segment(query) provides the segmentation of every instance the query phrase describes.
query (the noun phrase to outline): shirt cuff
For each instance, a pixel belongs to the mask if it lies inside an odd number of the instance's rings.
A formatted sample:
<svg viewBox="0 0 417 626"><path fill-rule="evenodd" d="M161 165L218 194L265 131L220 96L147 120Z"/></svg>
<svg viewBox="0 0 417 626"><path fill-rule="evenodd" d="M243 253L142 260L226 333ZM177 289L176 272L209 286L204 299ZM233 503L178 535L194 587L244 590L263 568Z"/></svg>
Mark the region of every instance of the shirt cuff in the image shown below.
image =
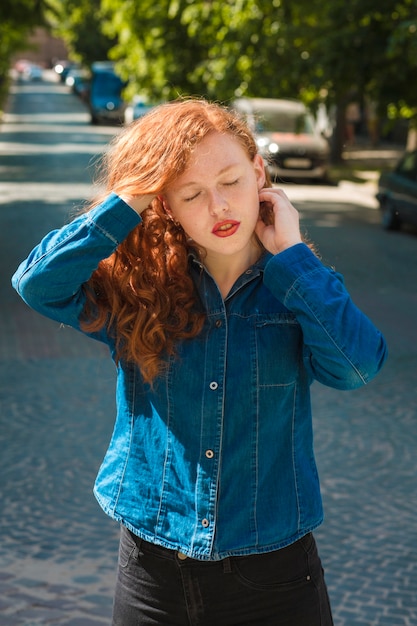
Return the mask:
<svg viewBox="0 0 417 626"><path fill-rule="evenodd" d="M275 255L269 260L265 268L264 275L264 282L268 289L278 297L284 303L287 295L290 290L299 279L313 272L320 271L324 269L320 260L305 243L298 243Z"/></svg>
<svg viewBox="0 0 417 626"><path fill-rule="evenodd" d="M86 215L88 221L104 235L119 245L133 229L142 222L142 217L116 194L112 192L102 203L89 211Z"/></svg>

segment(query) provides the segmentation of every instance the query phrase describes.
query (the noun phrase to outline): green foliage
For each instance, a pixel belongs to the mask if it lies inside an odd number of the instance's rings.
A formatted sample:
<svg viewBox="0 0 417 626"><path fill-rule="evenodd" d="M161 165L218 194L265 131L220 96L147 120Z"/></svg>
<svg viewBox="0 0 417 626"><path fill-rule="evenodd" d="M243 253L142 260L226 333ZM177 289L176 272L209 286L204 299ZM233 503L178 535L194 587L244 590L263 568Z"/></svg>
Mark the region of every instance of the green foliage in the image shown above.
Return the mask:
<svg viewBox="0 0 417 626"><path fill-rule="evenodd" d="M144 0L139 4L131 0L103 0L102 5L106 18L103 25L104 31L110 36L117 37L117 43L111 52L112 58L118 60L124 77L130 79L131 90L145 94L154 99L167 99L180 95L197 94L224 101L239 95L294 96L299 91L300 63L299 44L294 46L295 34L286 26L295 12L282 6L280 0L213 0L209 1L162 0L157 4L148 0Z"/></svg>
<svg viewBox="0 0 417 626"><path fill-rule="evenodd" d="M26 29L32 26L36 26L44 23L44 11L47 4L42 0L3 0L0 4L0 23L3 27L6 23L9 27L14 27L17 31L20 28Z"/></svg>
<svg viewBox="0 0 417 626"><path fill-rule="evenodd" d="M117 40L107 37L102 31L102 13L100 0L50 0L50 10L48 14L48 20L56 35L64 40L70 53L71 58L87 66L98 60L107 60L109 51Z"/></svg>
<svg viewBox="0 0 417 626"><path fill-rule="evenodd" d="M352 95L361 100L366 98L379 103L381 111L415 118L417 109L417 83L415 79L417 60L417 0L329 0L175 0L73 0L48 0L47 16L56 33L63 37L74 57L86 64L106 58L115 60L122 77L130 82L125 97L141 94L153 101L172 99L180 95L200 95L226 102L237 96L292 97L302 99L313 108L321 101L337 106L341 113ZM21 16L30 16L29 23L34 24L45 15L45 0L3 0L0 10L0 57L4 46L13 48L14 42L19 40L16 30Z"/></svg>
<svg viewBox="0 0 417 626"><path fill-rule="evenodd" d="M351 98L377 102L383 115L388 107L399 116L407 108L412 120L417 103L417 84L415 80L415 69L417 61L417 0L315 0L161 0L156 6L152 0L102 0L105 32L118 40L109 54L117 61L124 76L130 80L129 95L139 93L153 100L168 99L181 95L196 94L227 102L238 95L300 98L314 108L321 100L338 111L334 156L340 156L345 107Z"/></svg>
<svg viewBox="0 0 417 626"><path fill-rule="evenodd" d="M351 0L348 5L344 0L298 0L297 4L289 0L162 0L156 5L152 0L102 0L103 30L118 41L109 54L118 61L125 78L130 78L130 89L156 99L172 98L180 94L199 94L225 101L236 96L253 95L272 97L300 97L312 106L320 100L338 104L345 102L353 91L377 99L385 107L393 97L415 100L411 68L415 67L417 56L416 30L417 0Z"/></svg>
<svg viewBox="0 0 417 626"><path fill-rule="evenodd" d="M9 69L12 56L17 53L26 49L28 36L31 30L36 26L45 24L44 17L45 4L44 0L3 0L0 4L0 107L7 95L9 79Z"/></svg>

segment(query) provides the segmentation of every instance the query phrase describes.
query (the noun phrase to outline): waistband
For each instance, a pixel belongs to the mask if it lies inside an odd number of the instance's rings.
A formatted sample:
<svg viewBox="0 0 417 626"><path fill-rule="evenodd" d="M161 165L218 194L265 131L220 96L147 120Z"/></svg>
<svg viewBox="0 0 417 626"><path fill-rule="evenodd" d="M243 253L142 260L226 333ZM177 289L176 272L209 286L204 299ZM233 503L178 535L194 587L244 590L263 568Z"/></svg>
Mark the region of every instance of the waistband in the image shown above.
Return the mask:
<svg viewBox="0 0 417 626"><path fill-rule="evenodd" d="M221 560L201 560L192 558L179 551L172 550L144 540L136 535L126 527L122 526L123 532L128 533L132 540L140 551L150 555L170 560L174 560L180 563L191 563L202 567L206 567L220 564L225 572L231 571L231 567L234 560L249 559L253 558L260 559L265 555L265 559L272 552L255 553L243 556L233 556L227 557ZM313 535L311 532L289 545L273 552L281 555L286 558L290 556L291 552L299 550L300 546L304 551L308 551L314 541Z"/></svg>

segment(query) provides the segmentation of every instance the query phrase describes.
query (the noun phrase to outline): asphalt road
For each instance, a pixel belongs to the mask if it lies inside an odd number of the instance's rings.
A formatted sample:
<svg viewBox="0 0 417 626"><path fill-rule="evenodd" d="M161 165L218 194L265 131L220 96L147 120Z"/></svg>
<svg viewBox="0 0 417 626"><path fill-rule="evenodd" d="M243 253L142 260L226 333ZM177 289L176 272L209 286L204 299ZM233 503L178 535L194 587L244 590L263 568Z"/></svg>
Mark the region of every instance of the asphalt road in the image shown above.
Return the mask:
<svg viewBox="0 0 417 626"><path fill-rule="evenodd" d="M10 275L44 233L68 220L91 193L94 165L116 128L90 126L86 109L66 87L50 79L40 82L15 84L0 132L0 501L0 622L1 626L46 624L72 626L94 626L109 624L117 553L118 527L100 511L90 490L111 434L114 414L114 370L103 347L30 311L10 288ZM352 392L339 392L313 385L315 441L327 519L316 535L326 573L336 626L415 626L417 622L417 430L416 426L417 338L417 233L411 229L389 234L381 229L372 186L343 183L336 187L287 185L286 192L300 211L304 230L317 245L324 260L342 273L355 300L383 331L389 343L390 357L381 375L365 388Z"/></svg>

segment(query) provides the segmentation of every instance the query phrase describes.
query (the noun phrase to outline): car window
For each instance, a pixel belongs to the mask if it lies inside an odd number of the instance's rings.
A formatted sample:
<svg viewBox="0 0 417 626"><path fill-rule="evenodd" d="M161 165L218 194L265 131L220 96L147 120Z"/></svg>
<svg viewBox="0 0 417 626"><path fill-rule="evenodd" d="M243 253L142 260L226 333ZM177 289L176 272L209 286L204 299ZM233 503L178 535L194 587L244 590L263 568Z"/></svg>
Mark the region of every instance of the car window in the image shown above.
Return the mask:
<svg viewBox="0 0 417 626"><path fill-rule="evenodd" d="M113 74L103 72L95 74L93 81L93 87L94 93L98 96L112 96L119 97L123 86L121 79L117 76Z"/></svg>
<svg viewBox="0 0 417 626"><path fill-rule="evenodd" d="M417 152L411 152L413 153L406 154L402 160L399 164L397 169L397 173L406 178L417 182Z"/></svg>
<svg viewBox="0 0 417 626"><path fill-rule="evenodd" d="M314 124L311 115L307 113L301 113L288 111L266 110L255 112L256 122L256 132L279 132L299 134L303 133L314 134Z"/></svg>

